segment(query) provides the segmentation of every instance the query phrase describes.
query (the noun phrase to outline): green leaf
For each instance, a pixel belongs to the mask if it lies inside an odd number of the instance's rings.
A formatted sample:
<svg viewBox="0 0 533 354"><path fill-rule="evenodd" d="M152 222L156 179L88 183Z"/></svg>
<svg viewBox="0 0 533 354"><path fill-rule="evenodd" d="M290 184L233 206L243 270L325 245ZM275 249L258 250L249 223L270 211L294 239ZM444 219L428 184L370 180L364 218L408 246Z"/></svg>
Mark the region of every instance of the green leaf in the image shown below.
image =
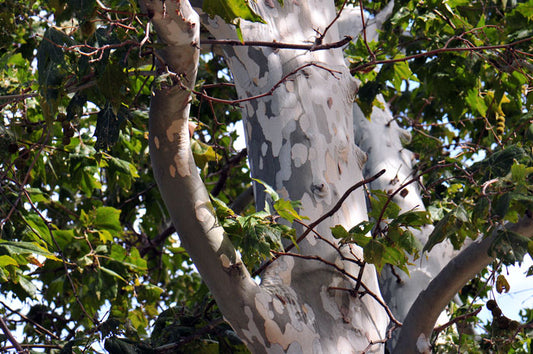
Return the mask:
<svg viewBox="0 0 533 354"><path fill-rule="evenodd" d="M299 202L288 201L280 198L274 204L274 208L279 215L291 223L296 219L301 221L303 217L299 215L295 208L300 206Z"/></svg>
<svg viewBox="0 0 533 354"><path fill-rule="evenodd" d="M234 211L230 208L228 207L226 203L219 199L210 195L211 200L214 207L216 211L217 219L222 220L230 216L236 215Z"/></svg>
<svg viewBox="0 0 533 354"><path fill-rule="evenodd" d="M201 169L205 168L207 163L211 161L219 161L222 157L218 154L216 152L213 147L200 141L196 140L191 140L191 147L196 165Z"/></svg>
<svg viewBox="0 0 533 354"><path fill-rule="evenodd" d="M99 228L104 229L110 230L118 232L122 231L122 226L120 222L120 215L121 211L112 207L100 207L96 209L94 225Z"/></svg>
<svg viewBox="0 0 533 354"><path fill-rule="evenodd" d="M346 229L341 225L337 225L333 227L332 226L331 230L333 237L338 238L336 239L346 240L350 238L350 235Z"/></svg>
<svg viewBox="0 0 533 354"><path fill-rule="evenodd" d="M391 221L390 225L400 225L412 227L420 227L431 223L431 219L430 214L426 211L410 211L401 214L393 220Z"/></svg>
<svg viewBox="0 0 533 354"><path fill-rule="evenodd" d="M0 255L0 267L5 267L9 265L18 266L18 263L12 257L5 255Z"/></svg>
<svg viewBox="0 0 533 354"><path fill-rule="evenodd" d="M383 255L385 251L385 248L383 244L377 240L371 238L368 243L363 247L364 254L364 258L366 262L373 264L380 270L382 265L383 259Z"/></svg>
<svg viewBox="0 0 533 354"><path fill-rule="evenodd" d="M116 278L121 280L125 283L128 283L126 279L125 279L120 275L114 271L110 269L106 268L102 266L100 266L99 269L103 271L103 272L108 274Z"/></svg>
<svg viewBox="0 0 533 354"><path fill-rule="evenodd" d="M371 210L368 215L377 220L383 211L383 219L392 219L397 218L401 210L401 209L397 204L389 200L389 195L382 191L378 190L372 190L370 196Z"/></svg>
<svg viewBox="0 0 533 354"><path fill-rule="evenodd" d="M258 179L253 178L254 181L264 186L265 189L265 193L271 197L273 201L274 202L278 201L280 198L278 193L270 186L264 182Z"/></svg>
<svg viewBox="0 0 533 354"><path fill-rule="evenodd" d="M487 106L484 99L481 96L476 88L470 90L467 95L466 98L466 103L471 107L473 111L477 111L482 117L486 117L488 107Z"/></svg>
<svg viewBox="0 0 533 354"><path fill-rule="evenodd" d="M246 0L205 0L203 3L203 9L209 16L213 17L216 15L220 16L226 23L237 24L239 18L253 22L266 23L263 18L254 12Z"/></svg>
<svg viewBox="0 0 533 354"><path fill-rule="evenodd" d="M96 128L94 135L98 138L94 148L99 150L107 148L114 145L118 141L120 130L120 125L126 120L127 114L122 107L117 115L109 102L104 108L100 110L97 116Z"/></svg>
<svg viewBox="0 0 533 354"><path fill-rule="evenodd" d="M524 255L530 251L528 250L530 239L517 233L504 229L498 231L496 236L489 249L489 255L497 257L506 265L511 265L517 262L522 262Z"/></svg>
<svg viewBox="0 0 533 354"><path fill-rule="evenodd" d="M44 241L47 246L52 246L52 241L49 228L44 221L39 215L35 214L30 214L25 217L25 220L30 230L30 234L34 234L36 236L36 240Z"/></svg>
<svg viewBox="0 0 533 354"><path fill-rule="evenodd" d="M37 244L32 242L16 241L6 241L0 239L0 249L4 249L8 253L12 255L19 255L34 254L41 255L49 259L59 261L61 260L44 248Z"/></svg>
<svg viewBox="0 0 533 354"><path fill-rule="evenodd" d="M452 244L454 240L452 236L456 237L455 233L458 233L465 223L469 222L469 218L467 213L463 206L459 205L453 210L448 213L438 222L433 231L430 235L426 244L422 250L429 252L437 244L441 242L447 238L452 238ZM454 244L454 247L459 247L459 244Z"/></svg>

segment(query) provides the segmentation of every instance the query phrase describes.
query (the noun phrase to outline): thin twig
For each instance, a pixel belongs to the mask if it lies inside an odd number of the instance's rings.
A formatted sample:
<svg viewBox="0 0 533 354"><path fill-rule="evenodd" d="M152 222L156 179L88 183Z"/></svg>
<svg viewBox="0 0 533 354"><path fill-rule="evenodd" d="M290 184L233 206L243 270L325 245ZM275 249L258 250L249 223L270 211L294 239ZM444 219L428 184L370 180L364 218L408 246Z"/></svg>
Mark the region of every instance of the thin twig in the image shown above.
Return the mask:
<svg viewBox="0 0 533 354"><path fill-rule="evenodd" d="M489 50L496 49L511 49L512 47L525 42L532 41L533 37L529 37L508 44L471 47L442 48L440 48L426 52L420 53L415 54L400 58L381 60L372 60L369 62L361 64L350 70L352 74L360 71L364 71L371 67L381 64L393 63L407 61L418 58L423 57L431 56L442 53L453 52L473 52Z"/></svg>
<svg viewBox="0 0 533 354"><path fill-rule="evenodd" d="M325 37L328 31L339 18L342 13L343 9L344 10L346 3L347 5L348 0L344 0L344 1L341 7L337 13L336 16L326 28L319 38L316 38L320 41L319 42L317 45L317 46L322 43L323 38ZM347 38L346 36L345 39Z"/></svg>
<svg viewBox="0 0 533 354"><path fill-rule="evenodd" d="M0 301L0 305L1 304L7 309L13 313L14 313L24 320L30 323L34 326L39 330L47 334L53 338L59 340L60 338L56 335L35 321L29 318L18 311L11 308L2 301Z"/></svg>
<svg viewBox="0 0 533 354"><path fill-rule="evenodd" d="M9 341L11 342L13 346L17 351L19 353L28 353L28 351L24 349L23 348L19 342L15 339L4 320L0 315L0 327Z"/></svg>
<svg viewBox="0 0 533 354"><path fill-rule="evenodd" d="M319 64L313 63L307 63L295 69L287 74L274 85L271 89L264 93L258 95L240 99L232 100L221 99L209 96L207 94L194 90L190 90L190 92L204 99L217 103L232 105L235 105L240 103L258 99L261 98L272 95L275 90L283 83L289 79L289 78L305 68L311 66L319 68L329 72L333 76L336 78L338 77L334 74L341 74L341 72L325 67ZM182 89L189 90L181 81L180 75L173 73Z"/></svg>
<svg viewBox="0 0 533 354"><path fill-rule="evenodd" d="M456 317L452 319L446 323L442 325L438 326L434 328L433 332L435 336L438 336L439 332L440 332L446 328L456 323L464 320L470 317L476 316L482 309L482 307L479 307L479 308L473 311Z"/></svg>
<svg viewBox="0 0 533 354"><path fill-rule="evenodd" d="M305 227L307 228L300 236L296 241L296 244L300 243L312 230L326 219L335 214L340 208L344 202L352 192L365 185L372 182L378 178L386 172L385 168L375 175L367 179L361 181L357 183L348 189L339 200L332 209L318 219L314 222ZM274 257L260 266L257 270L253 272L252 276L258 275L264 271L270 264L276 260L279 256L274 256ZM294 247L294 243L286 247L286 251L290 251Z"/></svg>
<svg viewBox="0 0 533 354"><path fill-rule="evenodd" d="M302 259L313 260L318 261L329 266L333 268L354 281L358 282L357 278L349 273L344 269L331 262L328 261L317 255L304 255L288 252L270 251L278 256L289 256ZM387 304L375 293L367 287L367 285L360 281L361 286L365 290L364 293L369 295L377 301L385 310L391 321L398 326L402 326L402 323L395 318Z"/></svg>
<svg viewBox="0 0 533 354"><path fill-rule="evenodd" d="M362 28L363 34L363 40L368 52L372 59L374 62L376 57L374 53L370 48L368 44L367 37L366 25L365 20L363 3L362 0L359 0L359 3L361 15Z"/></svg>

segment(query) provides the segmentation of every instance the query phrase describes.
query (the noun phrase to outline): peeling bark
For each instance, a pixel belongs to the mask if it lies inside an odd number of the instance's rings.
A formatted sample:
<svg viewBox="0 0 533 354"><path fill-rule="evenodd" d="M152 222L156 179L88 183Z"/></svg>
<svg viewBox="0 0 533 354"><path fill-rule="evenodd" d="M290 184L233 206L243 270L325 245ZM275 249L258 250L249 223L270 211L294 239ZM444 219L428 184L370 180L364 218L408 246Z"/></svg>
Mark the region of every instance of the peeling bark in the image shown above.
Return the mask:
<svg viewBox="0 0 533 354"><path fill-rule="evenodd" d="M302 201L302 214L314 220L330 209L350 186L363 179L361 169L367 156L354 144L352 106L356 84L349 72L340 49L312 52L284 49L241 47L223 47L224 54L233 76L240 100L267 92L288 74L294 73L270 96L241 104L252 175L274 187L284 198ZM284 256L275 261L262 276L262 287L291 295L287 297L301 303L314 330L307 335L314 348L300 347L303 352L355 352L364 350L371 340L384 339L388 318L383 307L367 294L360 299L352 297L349 292L329 289L333 287L353 289L355 284L324 263ZM241 23L243 38L248 41L261 40L293 43L312 42L331 22L335 16L334 2L311 1L307 2L286 2L284 6L267 6L261 2L255 4L257 12L266 20L267 24ZM334 242L329 228L340 223L349 228L367 218L364 195L361 189L351 196L338 213L317 228L320 235ZM360 268L352 262L341 261L336 249L310 236L300 244L299 254L316 256L334 264L339 264L349 273L357 276ZM237 39L234 29L218 19L202 18L215 39ZM374 267L367 265L362 280L379 298L379 290ZM323 39L324 44L334 41L341 37L335 24ZM260 186L256 185L256 204L259 209L267 202ZM281 338L292 333L288 326L285 332L270 331ZM362 259L362 250L352 245L352 251L358 259ZM374 345L370 351L382 351L382 345ZM345 257L353 258L346 246ZM308 332L301 330L300 335Z"/></svg>
<svg viewBox="0 0 533 354"><path fill-rule="evenodd" d="M339 254L329 228L339 224L349 229L367 217L365 197L361 190L352 194L337 213L315 229L328 243L311 235L302 241L297 254L281 256L263 273L260 287L253 281L215 217L207 192L198 174L190 149L188 120L190 96L196 74L199 51L199 17L187 1L142 0L142 4L151 16L159 38L166 46L159 54L163 61L159 66L160 73L170 72L171 83L163 85L155 90L150 109L150 148L155 177L180 238L229 323L254 353L326 353L383 352L383 342L389 319L381 298L376 272L373 266L366 265L361 280L372 295L353 296L351 290L359 287L354 279L361 269L356 263L363 259L362 250L355 246L343 246ZM389 112L375 110L370 123L353 103L356 84L345 63L341 48L322 51L303 51L265 47L226 47L222 48L233 77L240 100L257 96L277 87L270 96L241 103L252 175L274 187L284 198L303 201L301 213L314 221L333 207L346 190L364 178L386 167L387 174L371 187L385 190L396 187L412 175L412 156L401 144L410 137L392 121ZM282 7L276 2L251 3L268 24L240 22L244 39L296 43L313 43L336 16L333 2L316 1L288 2ZM402 319L418 294L450 258L449 245L435 247L429 258L411 267L411 279L404 278L399 286L390 274L383 276L382 285L393 312ZM202 22L216 39L237 39L234 27L201 14ZM423 207L416 184L412 184L395 200L404 211ZM335 23L321 41L327 43L337 41L345 35ZM269 202L259 185L255 185L256 204L259 209ZM429 228L416 235L423 244L430 232ZM357 32L359 28L343 29Z"/></svg>

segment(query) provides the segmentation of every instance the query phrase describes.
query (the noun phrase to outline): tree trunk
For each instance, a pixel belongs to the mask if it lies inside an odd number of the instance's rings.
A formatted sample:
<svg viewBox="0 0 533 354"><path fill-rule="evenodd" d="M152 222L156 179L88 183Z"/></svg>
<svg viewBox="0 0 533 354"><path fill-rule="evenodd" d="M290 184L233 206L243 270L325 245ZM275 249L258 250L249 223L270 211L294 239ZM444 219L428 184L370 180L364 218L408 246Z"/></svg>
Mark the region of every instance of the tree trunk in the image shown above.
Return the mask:
<svg viewBox="0 0 533 354"><path fill-rule="evenodd" d="M240 99L261 95L280 83L271 96L251 100L241 104L252 175L272 186L285 198L302 201L302 214L314 221L332 208L347 189L363 178L361 169L367 156L354 144L352 107L356 84L345 63L341 49L322 51L302 51L261 47L223 47L224 54L234 79ZM348 290L356 288L356 282L344 276L325 262L337 265L357 278L360 268L351 261L342 261L335 248L311 235L300 243L298 254L317 257L326 262L287 256L281 257L268 267L262 277L262 287L291 298L309 323L309 340L306 347L299 347L304 352L341 352L362 351L373 341L384 339L389 318L381 304L375 269L367 264L361 281L376 298L369 295L354 298ZM263 40L292 43L313 42L333 20L336 14L333 2L311 1L303 3L290 2L281 7L277 3L259 2L256 10L268 24L240 23L245 41ZM329 228L338 224L350 228L367 218L364 192L360 189L352 194L337 213L315 228L322 237L335 243ZM204 17L212 35L219 39L237 38L234 29L220 20ZM278 339L271 338L287 350L287 337L298 333L280 322ZM343 248L344 257L362 261L362 251L357 247ZM338 41L341 36L334 24L323 39L323 43ZM256 204L259 209L264 206L265 198L261 185L256 185ZM381 345L373 345L370 350L382 351Z"/></svg>

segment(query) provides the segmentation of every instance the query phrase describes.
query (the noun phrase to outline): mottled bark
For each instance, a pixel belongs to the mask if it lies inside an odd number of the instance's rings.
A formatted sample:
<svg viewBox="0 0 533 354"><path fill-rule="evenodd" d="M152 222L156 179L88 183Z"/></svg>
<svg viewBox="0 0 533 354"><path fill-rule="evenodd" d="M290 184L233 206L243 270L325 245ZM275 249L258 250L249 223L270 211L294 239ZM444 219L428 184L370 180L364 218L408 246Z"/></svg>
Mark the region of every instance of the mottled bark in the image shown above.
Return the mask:
<svg viewBox="0 0 533 354"><path fill-rule="evenodd" d="M241 104L252 175L271 185L285 198L302 201L302 214L314 220L329 210L349 187L363 178L361 171L366 155L354 144L352 106L356 85L349 72L340 49L313 52L259 47L223 47L224 54L234 78L239 98L247 98L267 92L277 83L282 82L273 95ZM388 318L382 306L369 295L358 298L351 296L348 291L332 290L331 287L353 289L356 283L322 262L284 256L275 261L262 276L262 286L276 292L289 292L294 300L305 305L307 316L311 319L313 352L341 352L360 351L366 348L371 340L384 339ZM244 39L296 43L314 42L335 17L334 2L309 1L300 3L288 2L281 8L277 2L258 2L256 10L268 24L241 23ZM329 228L337 224L350 228L366 218L365 198L360 189L350 197L339 212L318 227L317 231L324 237L334 242ZM311 235L300 244L299 254L317 256L326 261L339 265L355 277L360 269L352 262L342 261L334 248ZM216 39L236 39L235 29L219 20L205 17L203 21ZM367 265L363 277L364 284L380 298L375 269ZM323 44L335 41L342 37L335 24L323 39ZM266 199L261 187L257 184L255 196L258 208L262 208ZM362 259L362 252L358 247L351 247L356 259ZM345 246L344 254L350 258L354 258ZM382 350L379 344L369 350ZM280 335L285 336L288 331L281 331Z"/></svg>
<svg viewBox="0 0 533 354"><path fill-rule="evenodd" d="M382 342L389 320L381 295L374 266L366 265L359 286L355 279L359 275L362 250L354 246L332 247L336 242L329 229L338 223L349 229L367 217L365 197L361 189L352 194L337 212L315 229L328 243L312 235L301 241L296 255L283 255L265 270L260 287L253 281L215 217L207 192L198 174L190 149L188 122L190 92L195 80L199 51L199 17L187 1L142 0L142 5L151 17L160 41L167 45L160 53L159 71L170 79L155 89L150 111L150 148L155 177L180 238L216 300L224 316L252 351L258 353L322 353L383 352ZM239 98L244 99L268 92L275 87L272 95L241 103L252 175L273 186L284 198L303 201L301 213L313 221L332 208L348 188L385 167L388 173L371 187L385 190L394 189L412 176L412 156L401 144L409 135L397 126L388 112L375 109L370 123L353 103L356 84L345 63L341 49L310 51L261 47L239 47L223 46L223 51L235 82ZM334 2L316 1L288 1L282 8L277 1L251 2L267 24L240 22L244 39L293 43L314 43L320 36L322 43L335 42L347 35L358 34L340 32L336 23L321 37L336 15ZM443 245L411 268L411 279L402 276L401 285L390 274L384 273L382 284L387 300L402 319L416 297L449 259L449 246ZM412 338L419 339L421 333L428 337L436 317L424 321L425 328L409 327L421 319L420 314L408 313L402 339L412 347ZM201 14L202 22L216 39L237 39L234 26ZM412 184L395 200L404 211L423 207L416 184ZM255 195L258 209L268 203L260 186L256 185ZM423 244L431 230L427 228L417 235ZM421 299L423 306L432 306L423 291ZM351 291L355 288L366 291L355 296ZM343 31L358 32L357 25ZM458 284L465 280L457 276L454 281Z"/></svg>

